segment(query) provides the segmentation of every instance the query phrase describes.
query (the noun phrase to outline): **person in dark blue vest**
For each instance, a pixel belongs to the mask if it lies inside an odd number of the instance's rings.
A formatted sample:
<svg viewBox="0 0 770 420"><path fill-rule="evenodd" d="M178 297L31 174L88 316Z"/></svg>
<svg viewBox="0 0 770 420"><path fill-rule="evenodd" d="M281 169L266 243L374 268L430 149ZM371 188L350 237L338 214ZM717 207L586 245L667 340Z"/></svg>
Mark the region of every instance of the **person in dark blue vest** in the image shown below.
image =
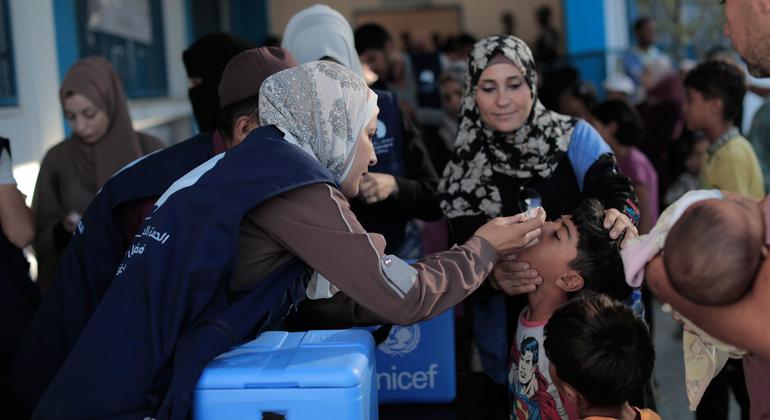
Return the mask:
<svg viewBox="0 0 770 420"><path fill-rule="evenodd" d="M182 58L188 78L190 87L188 91L189 99L198 130L202 132L213 131L217 129L221 111L218 94L218 88L225 68L232 58L244 51L257 48L252 42L234 36L230 34L220 32L208 34L198 39L183 52Z"/></svg>
<svg viewBox="0 0 770 420"><path fill-rule="evenodd" d="M420 232L410 221L414 219L437 220L442 216L438 204L436 191L438 176L433 167L425 147L413 123L402 112L395 94L384 90L374 89L378 96L379 117L374 146L378 161L363 182L359 199L351 202L353 210L362 225L369 231L382 233L388 241L388 252L407 258L420 257ZM314 5L295 14L287 25L283 35L283 46L302 63L318 60L331 60L348 68L363 77L364 73L354 41L353 31L346 19L337 11L325 5Z"/></svg>
<svg viewBox="0 0 770 420"><path fill-rule="evenodd" d="M235 57L224 71L219 90L223 110L217 130L206 132L126 166L109 180L90 204L81 223L63 256L51 290L46 296L23 341L14 365L14 380L16 391L29 409L33 409L62 364L100 301L110 286L122 258L158 197L178 178L212 157L242 142L251 130L259 125L258 106L258 94L262 81L275 72L296 65L292 56L279 48L260 48L244 52Z"/></svg>
<svg viewBox="0 0 770 420"><path fill-rule="evenodd" d="M29 274L29 264L21 250L33 240L35 229L33 212L26 206L24 196L18 189L13 175L9 140L0 136L0 313L2 324L0 331L0 407L3 407L3 417L11 419L24 418L29 415L12 392L9 373L12 360L26 328L29 323L40 300L40 294L37 287L31 280Z"/></svg>
<svg viewBox="0 0 770 420"><path fill-rule="evenodd" d="M381 235L366 233L350 211L346 198L356 196L368 167L377 162L371 141L376 131L377 98L360 77L339 64L323 61L309 63L274 74L261 85L259 106L262 127L253 130L241 144L206 161L170 186L155 204L119 266L114 281L33 414L33 418L128 418L188 419L193 391L202 369L210 359L275 324L305 297L314 298L341 290L382 317L398 323L409 323L437 315L455 304L478 287L500 257L536 244L545 214L528 219L522 215L492 220L461 246L431 256L411 266L395 256L384 254L385 242Z"/></svg>

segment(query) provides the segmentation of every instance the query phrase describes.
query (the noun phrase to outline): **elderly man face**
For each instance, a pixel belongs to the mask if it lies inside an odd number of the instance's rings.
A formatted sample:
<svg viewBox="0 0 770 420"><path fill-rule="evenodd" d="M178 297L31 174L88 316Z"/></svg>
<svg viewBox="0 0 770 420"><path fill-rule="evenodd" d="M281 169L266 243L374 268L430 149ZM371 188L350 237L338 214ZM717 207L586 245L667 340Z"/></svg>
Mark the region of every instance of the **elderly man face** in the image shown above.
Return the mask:
<svg viewBox="0 0 770 420"><path fill-rule="evenodd" d="M723 29L726 36L730 37L734 47L747 63L751 74L756 77L770 77L770 24L768 20L770 16L770 0L724 0L726 22Z"/></svg>

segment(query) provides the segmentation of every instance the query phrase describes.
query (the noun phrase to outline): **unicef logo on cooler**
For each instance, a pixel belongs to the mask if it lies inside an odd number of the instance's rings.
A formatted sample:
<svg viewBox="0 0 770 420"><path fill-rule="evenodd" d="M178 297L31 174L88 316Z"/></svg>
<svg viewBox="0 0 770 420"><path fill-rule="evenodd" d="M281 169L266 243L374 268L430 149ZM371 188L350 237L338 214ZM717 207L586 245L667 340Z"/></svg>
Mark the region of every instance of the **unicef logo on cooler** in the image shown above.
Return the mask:
<svg viewBox="0 0 770 420"><path fill-rule="evenodd" d="M386 340L377 347L384 353L393 357L396 356L403 356L412 352L419 345L421 333L419 325L416 324L405 327L399 326L393 326Z"/></svg>

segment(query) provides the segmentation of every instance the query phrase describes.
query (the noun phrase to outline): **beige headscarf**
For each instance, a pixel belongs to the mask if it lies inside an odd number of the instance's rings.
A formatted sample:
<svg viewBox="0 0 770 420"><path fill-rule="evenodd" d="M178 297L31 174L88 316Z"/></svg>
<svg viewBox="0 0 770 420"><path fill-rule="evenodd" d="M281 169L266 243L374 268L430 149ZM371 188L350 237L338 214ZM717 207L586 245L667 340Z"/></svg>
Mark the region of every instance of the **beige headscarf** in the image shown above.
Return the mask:
<svg viewBox="0 0 770 420"><path fill-rule="evenodd" d="M330 171L339 183L343 181L351 168L358 136L377 110L377 96L366 84L364 79L340 64L326 61L315 61L279 72L267 78L261 86L259 106L262 125L275 125L287 133L287 140L298 145Z"/></svg>
<svg viewBox="0 0 770 420"><path fill-rule="evenodd" d="M73 134L71 139L77 142L77 158L72 162L82 179L94 179L95 192L116 172L128 163L140 157L142 153L139 137L133 129L123 88L117 74L110 63L106 59L99 57L89 57L79 61L70 68L62 83L59 95L63 108L65 99L72 94L79 94L85 97L101 110L106 113L109 121L109 127L104 137L94 144L86 144L77 136Z"/></svg>

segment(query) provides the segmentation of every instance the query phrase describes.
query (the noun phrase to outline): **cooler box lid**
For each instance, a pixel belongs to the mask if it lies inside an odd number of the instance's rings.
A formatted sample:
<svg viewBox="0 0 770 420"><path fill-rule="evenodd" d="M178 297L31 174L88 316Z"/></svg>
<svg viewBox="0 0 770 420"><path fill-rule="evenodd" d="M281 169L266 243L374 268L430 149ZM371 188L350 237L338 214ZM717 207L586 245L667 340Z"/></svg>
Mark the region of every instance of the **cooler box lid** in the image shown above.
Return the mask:
<svg viewBox="0 0 770 420"><path fill-rule="evenodd" d="M303 388L348 388L357 386L365 382L372 373L374 362L374 343L370 332L358 330L327 330L290 333L275 331L263 333L253 341L245 343L217 357L209 363L203 372L196 387L198 389L250 389Z"/></svg>

